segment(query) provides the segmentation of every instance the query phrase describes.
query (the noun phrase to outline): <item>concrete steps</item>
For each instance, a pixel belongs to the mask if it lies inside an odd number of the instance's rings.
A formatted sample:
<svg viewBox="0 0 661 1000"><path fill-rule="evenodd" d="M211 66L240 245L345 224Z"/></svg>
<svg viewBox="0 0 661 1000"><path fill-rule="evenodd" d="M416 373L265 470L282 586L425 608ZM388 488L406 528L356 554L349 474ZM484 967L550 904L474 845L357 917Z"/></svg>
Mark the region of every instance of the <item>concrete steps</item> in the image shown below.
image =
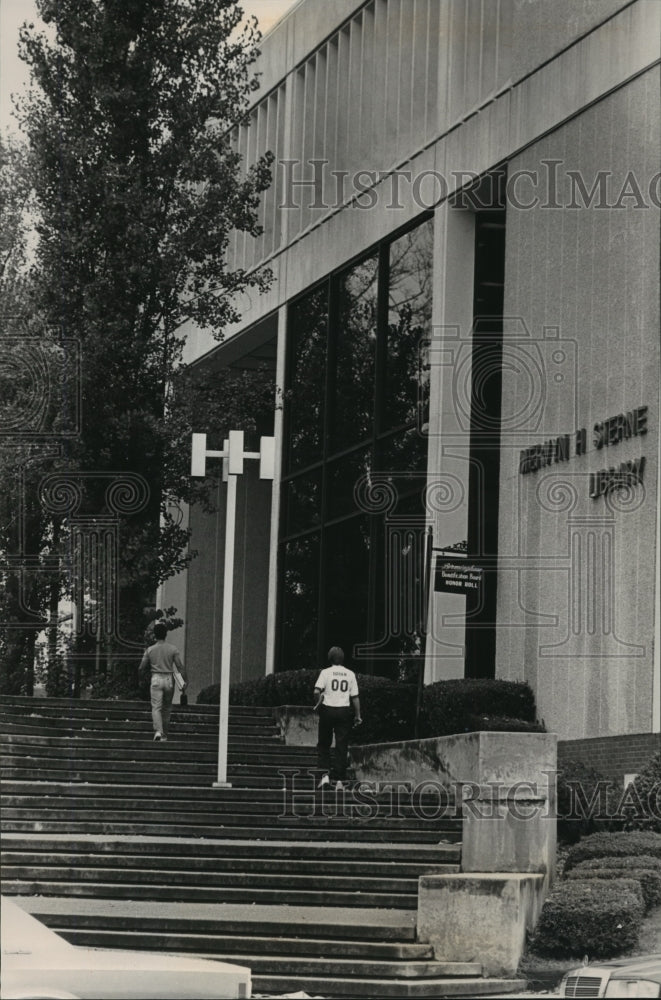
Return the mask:
<svg viewBox="0 0 661 1000"><path fill-rule="evenodd" d="M428 945L415 943L415 914L395 909L346 909L323 906L254 906L163 903L157 916L146 902L56 898L20 899L20 903L73 943L86 946L152 949L235 961L251 966L254 992L278 994L301 990L313 995L357 997L471 997L522 990L523 981L482 978L479 963L452 963L435 960Z"/></svg>
<svg viewBox="0 0 661 1000"><path fill-rule="evenodd" d="M10 698L0 708L2 767L3 890L74 943L95 947L152 949L226 959L252 967L254 992L282 993L297 990L329 996L474 996L518 986L482 978L479 964L439 962L428 946L414 941L419 876L459 870L461 827L451 795L416 799L384 790L366 799L355 791L316 790L315 749L284 746L269 708L231 707L228 778L233 787L215 790L218 718L215 706L174 707L170 740L153 744L149 706L141 703Z"/></svg>

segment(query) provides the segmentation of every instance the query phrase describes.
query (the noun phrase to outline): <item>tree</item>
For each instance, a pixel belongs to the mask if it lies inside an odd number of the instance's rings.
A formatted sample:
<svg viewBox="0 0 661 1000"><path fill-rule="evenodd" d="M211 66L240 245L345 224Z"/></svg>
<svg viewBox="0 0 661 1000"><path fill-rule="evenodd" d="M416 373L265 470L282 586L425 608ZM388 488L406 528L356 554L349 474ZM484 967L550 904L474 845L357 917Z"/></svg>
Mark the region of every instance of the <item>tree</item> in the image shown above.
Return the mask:
<svg viewBox="0 0 661 1000"><path fill-rule="evenodd" d="M248 288L264 289L270 275L228 269L226 252L233 229L259 236L257 215L260 193L270 184L270 153L243 171L231 141L232 129L245 120L249 95L258 85L252 73L258 35L254 22L241 27L242 12L237 3L220 0L72 0L36 0L50 36L26 24L21 31L21 54L30 66L34 87L21 109L21 120L34 160L35 196L39 215L36 260L39 281L33 305L55 336L56 349L73 341L81 353L80 379L67 390L80 400L79 434L67 439L60 467L81 496L79 509L91 522L106 515L109 479L147 482L145 502L121 517L119 554L113 569L119 589L119 632L124 640L139 641L143 629L142 608L152 600L156 585L185 564L188 537L171 512L173 503L208 499L208 484L192 486L184 472L193 403L185 391L193 386L181 363L185 329L192 322L221 340L225 327L238 318L234 296ZM101 614L98 598L90 595L89 620ZM215 385L215 408L224 407Z"/></svg>

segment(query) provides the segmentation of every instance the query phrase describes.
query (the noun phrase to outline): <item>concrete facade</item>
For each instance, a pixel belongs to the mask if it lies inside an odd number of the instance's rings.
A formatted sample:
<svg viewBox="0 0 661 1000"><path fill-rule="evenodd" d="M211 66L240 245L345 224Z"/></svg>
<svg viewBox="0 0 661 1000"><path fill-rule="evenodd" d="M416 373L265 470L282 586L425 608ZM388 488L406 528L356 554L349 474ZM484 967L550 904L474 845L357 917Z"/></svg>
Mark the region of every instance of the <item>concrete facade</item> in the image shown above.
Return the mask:
<svg viewBox="0 0 661 1000"><path fill-rule="evenodd" d="M239 343L252 345L277 331L277 383L285 384L289 302L393 233L433 212L434 239L427 480L439 487L426 512L438 548L466 540L476 515L470 433L460 387L480 379L462 359L474 349L475 243L479 204L458 197L472 179L499 173L505 180L505 212L502 390L498 437L496 634L494 659L484 673L532 684L540 718L564 741L643 735L654 739L661 732L658 594L658 516L659 210L661 5L655 0L408 0L304 0L262 41L261 82L248 129L239 129L236 141L248 164L257 151L273 149L277 163L275 182L262 203L264 236L251 242L238 234L230 253L236 267L270 266L275 278L269 292L237 303L243 319L219 348L204 331L189 330L186 358L220 364ZM243 680L277 665L280 469L272 488L247 482L245 528L237 552L232 677ZM192 546L200 552L186 576L165 584L162 600L177 605L186 621L185 649L194 692L217 678L222 589L222 497L217 518L191 512ZM466 598L459 593L432 594L424 679L462 677L466 671ZM594 444L595 424L645 408L640 430L600 448ZM534 471L521 472L521 453L569 435L569 453ZM639 460L625 488L590 497L596 473ZM280 457L284 431L282 413L275 412L275 437ZM586 429L585 445L577 455L577 432Z"/></svg>
<svg viewBox="0 0 661 1000"><path fill-rule="evenodd" d="M417 938L420 942L429 942L438 949L438 955L453 961L480 961L485 975L506 976L515 974L524 950L527 932L534 928L543 900L541 875L493 874L424 876L420 878L418 911Z"/></svg>

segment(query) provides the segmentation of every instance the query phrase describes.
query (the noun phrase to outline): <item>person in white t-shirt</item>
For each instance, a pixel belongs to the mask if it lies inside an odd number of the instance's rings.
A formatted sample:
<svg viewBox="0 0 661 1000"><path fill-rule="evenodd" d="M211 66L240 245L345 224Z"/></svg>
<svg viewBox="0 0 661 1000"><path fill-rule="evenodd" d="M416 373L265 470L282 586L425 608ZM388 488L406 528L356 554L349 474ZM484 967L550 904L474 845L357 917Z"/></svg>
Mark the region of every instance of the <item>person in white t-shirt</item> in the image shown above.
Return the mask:
<svg viewBox="0 0 661 1000"><path fill-rule="evenodd" d="M358 686L355 674L344 665L344 652L340 647L334 646L328 652L329 666L321 671L314 689L316 701L315 710L319 710L318 759L318 766L322 774L319 787L329 784L332 779L338 788L342 788L346 777L349 735L353 724L357 725L361 723L361 718ZM330 760L330 751L333 735L335 736L334 766L331 771Z"/></svg>

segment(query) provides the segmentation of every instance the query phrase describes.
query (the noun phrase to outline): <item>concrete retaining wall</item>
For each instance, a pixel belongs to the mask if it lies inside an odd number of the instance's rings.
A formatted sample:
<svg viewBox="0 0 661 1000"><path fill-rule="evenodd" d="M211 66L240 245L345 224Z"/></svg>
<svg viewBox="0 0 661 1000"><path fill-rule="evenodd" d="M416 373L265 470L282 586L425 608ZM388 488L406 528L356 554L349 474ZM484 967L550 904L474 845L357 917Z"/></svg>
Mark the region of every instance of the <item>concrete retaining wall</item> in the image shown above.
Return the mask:
<svg viewBox="0 0 661 1000"><path fill-rule="evenodd" d="M461 873L421 877L419 886L417 934L420 941L433 943L437 958L449 961L481 961L485 975L508 976L514 974L523 952L527 932L533 928L554 875L556 846L556 808L557 738L555 734L483 732L387 744L351 747L351 762L358 780L380 783L408 781L414 786L435 785L452 786L461 803L462 825Z"/></svg>
<svg viewBox="0 0 661 1000"><path fill-rule="evenodd" d="M293 746L316 746L318 733L318 714L309 706L284 705L274 708L274 720L286 745Z"/></svg>

